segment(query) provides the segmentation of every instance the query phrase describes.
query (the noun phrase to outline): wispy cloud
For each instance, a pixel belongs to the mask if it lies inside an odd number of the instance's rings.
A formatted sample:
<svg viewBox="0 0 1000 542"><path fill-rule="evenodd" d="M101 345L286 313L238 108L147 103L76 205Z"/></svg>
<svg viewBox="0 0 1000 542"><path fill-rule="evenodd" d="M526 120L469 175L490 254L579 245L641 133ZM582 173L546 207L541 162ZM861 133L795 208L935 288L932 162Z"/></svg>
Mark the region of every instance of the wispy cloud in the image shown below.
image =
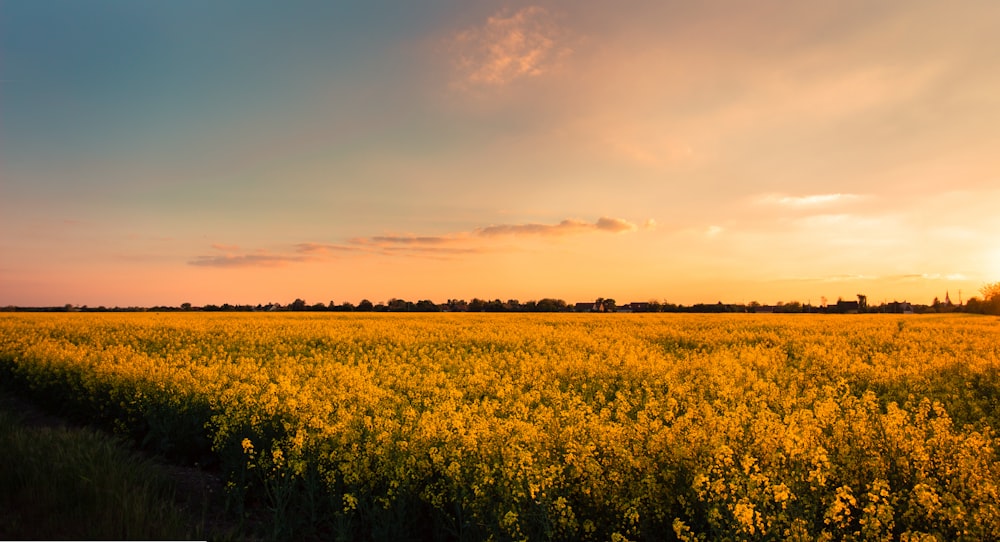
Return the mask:
<svg viewBox="0 0 1000 542"><path fill-rule="evenodd" d="M461 244L464 234L437 236L397 235L388 235L354 238L349 241L354 248L365 253L387 256L395 255L400 256L418 256L434 258L445 258L462 255L470 255L485 252L485 248L475 245Z"/></svg>
<svg viewBox="0 0 1000 542"><path fill-rule="evenodd" d="M362 250L358 247L341 244L329 243L304 242L293 245L296 252L309 255L320 255L350 252L356 252Z"/></svg>
<svg viewBox="0 0 1000 542"><path fill-rule="evenodd" d="M190 265L204 267L236 268L255 267L279 267L292 263L301 262L307 259L303 256L261 253L253 253L251 254L228 254L212 256L200 256L188 262Z"/></svg>
<svg viewBox="0 0 1000 542"><path fill-rule="evenodd" d="M588 222L576 219L567 219L554 224L534 223L492 225L468 231L436 235L392 234L353 238L344 243L302 242L290 246L287 251L273 252L260 250L250 253L243 253L238 246L214 243L210 247L225 254L205 255L199 256L187 263L194 266L231 268L242 267L272 267L301 262L326 261L339 255L347 254L393 256L413 256L433 258L447 258L506 250L510 250L510 246L500 246L487 241L505 237L528 236L551 237L601 232L617 234L641 229L635 224L622 218L602 217L594 222ZM656 224L651 219L644 222L643 229L652 229Z"/></svg>
<svg viewBox="0 0 1000 542"><path fill-rule="evenodd" d="M521 78L541 75L551 69L559 59L569 53L569 49L560 43L561 29L553 20L548 10L539 6L528 6L514 12L503 10L488 18L484 24L461 31L452 38L451 46L456 56L455 63L459 86L501 86Z"/></svg>
<svg viewBox="0 0 1000 542"><path fill-rule="evenodd" d="M373 242L378 243L412 245L438 245L455 241L457 239L444 236L375 236L367 239Z"/></svg>
<svg viewBox="0 0 1000 542"><path fill-rule="evenodd" d="M599 231L617 233L638 230L636 225L623 219L606 217L601 217L594 224L575 219L567 219L555 224L530 223L526 224L508 224L492 225L475 230L475 235L486 237L492 237L510 235L529 235L552 236Z"/></svg>
<svg viewBox="0 0 1000 542"><path fill-rule="evenodd" d="M201 267L234 268L269 267L279 267L315 259L317 255L327 248L308 243L297 245L291 251L276 253L261 249L250 252L242 251L238 245L218 243L212 243L209 248L222 254L202 255L188 261L189 265Z"/></svg>
<svg viewBox="0 0 1000 542"><path fill-rule="evenodd" d="M812 208L828 206L836 204L858 201L865 197L857 194L829 193L831 194L818 194L797 196L780 194L768 194L759 197L758 201L764 204L776 205L793 208Z"/></svg>

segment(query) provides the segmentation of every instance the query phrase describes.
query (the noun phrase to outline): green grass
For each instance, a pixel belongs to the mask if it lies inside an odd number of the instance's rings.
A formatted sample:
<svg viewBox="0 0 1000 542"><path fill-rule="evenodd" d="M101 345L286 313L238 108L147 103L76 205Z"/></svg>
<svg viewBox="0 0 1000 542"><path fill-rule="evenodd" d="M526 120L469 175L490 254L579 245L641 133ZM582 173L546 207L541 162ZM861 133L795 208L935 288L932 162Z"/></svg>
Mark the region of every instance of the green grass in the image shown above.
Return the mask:
<svg viewBox="0 0 1000 542"><path fill-rule="evenodd" d="M169 479L159 465L129 449L120 441L91 429L47 426L29 422L6 401L0 400L0 449L5 457L0 462L0 539L177 539L204 538L197 521L175 501L175 492Z"/></svg>

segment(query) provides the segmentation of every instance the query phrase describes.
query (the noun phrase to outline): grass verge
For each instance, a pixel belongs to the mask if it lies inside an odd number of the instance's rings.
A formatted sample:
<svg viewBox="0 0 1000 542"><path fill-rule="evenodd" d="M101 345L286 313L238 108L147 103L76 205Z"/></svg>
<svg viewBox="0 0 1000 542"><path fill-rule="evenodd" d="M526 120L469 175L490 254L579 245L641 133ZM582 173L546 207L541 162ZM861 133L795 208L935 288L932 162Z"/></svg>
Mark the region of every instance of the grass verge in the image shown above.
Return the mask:
<svg viewBox="0 0 1000 542"><path fill-rule="evenodd" d="M179 539L206 538L196 513L178 504L173 484L160 465L130 449L121 441L92 429L61 426L57 424L31 423L14 407L7 397L0 394L0 448L5 456L0 468L0 539Z"/></svg>

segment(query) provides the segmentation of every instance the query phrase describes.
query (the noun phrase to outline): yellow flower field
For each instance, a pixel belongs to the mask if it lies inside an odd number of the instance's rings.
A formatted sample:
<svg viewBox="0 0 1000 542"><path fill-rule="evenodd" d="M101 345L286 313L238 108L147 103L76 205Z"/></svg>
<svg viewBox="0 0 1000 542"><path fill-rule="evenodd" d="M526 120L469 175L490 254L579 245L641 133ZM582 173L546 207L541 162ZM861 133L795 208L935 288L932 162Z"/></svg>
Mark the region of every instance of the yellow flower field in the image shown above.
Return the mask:
<svg viewBox="0 0 1000 542"><path fill-rule="evenodd" d="M1000 534L1000 443L994 429L1000 426L1000 318L954 315L918 316L595 314L388 314L227 313L29 314L0 314L0 379L44 405L117 429L149 449L175 459L220 468L228 480L233 507L261 503L272 513L277 537L476 540L491 539L788 540L984 540Z"/></svg>

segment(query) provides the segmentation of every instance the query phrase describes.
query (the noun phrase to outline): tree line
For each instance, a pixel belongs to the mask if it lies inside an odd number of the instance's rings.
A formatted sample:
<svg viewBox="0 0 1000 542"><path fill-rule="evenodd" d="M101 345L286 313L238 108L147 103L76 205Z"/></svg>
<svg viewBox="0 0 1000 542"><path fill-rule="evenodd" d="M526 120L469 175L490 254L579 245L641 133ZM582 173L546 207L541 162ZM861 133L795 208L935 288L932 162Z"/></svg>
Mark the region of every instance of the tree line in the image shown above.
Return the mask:
<svg viewBox="0 0 1000 542"><path fill-rule="evenodd" d="M449 299L442 304L425 299L414 302L399 298L376 303L364 298L357 305L347 301L339 303L333 301L309 303L299 297L288 304L272 303L252 305L210 304L198 307L184 302L180 306L126 307L95 307L67 305L52 307L23 307L11 306L1 307L0 311L71 312L129 312L144 311L173 312L178 311L233 312L286 311L303 312L602 312L699 313L771 312L776 313L843 313L841 300L835 305L803 303L796 301L782 302L769 306L754 301L745 304L699 303L688 305L652 300L645 302L620 305L612 298L597 297L595 301L571 304L562 299L548 298L527 301L473 298L470 302L463 299ZM860 295L857 309L849 312L884 313L912 312L917 314L955 312L1000 315L1000 281L983 286L980 290L982 297L972 297L963 304L953 304L936 299L928 305L892 302L873 305L866 304L866 296Z"/></svg>

